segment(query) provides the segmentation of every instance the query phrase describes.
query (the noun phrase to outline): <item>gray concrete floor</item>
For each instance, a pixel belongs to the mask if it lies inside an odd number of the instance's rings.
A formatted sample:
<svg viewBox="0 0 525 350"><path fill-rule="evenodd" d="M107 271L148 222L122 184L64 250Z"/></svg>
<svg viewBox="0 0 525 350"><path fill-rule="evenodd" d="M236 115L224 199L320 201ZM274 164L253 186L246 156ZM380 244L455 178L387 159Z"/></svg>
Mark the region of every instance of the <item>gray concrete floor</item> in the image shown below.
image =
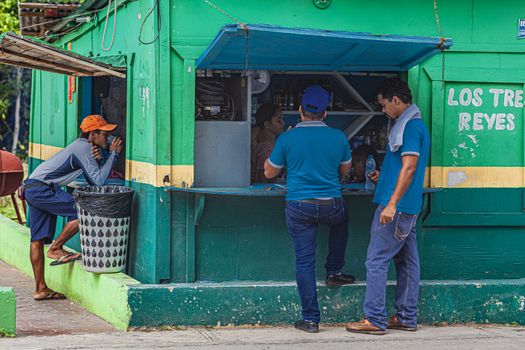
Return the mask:
<svg viewBox="0 0 525 350"><path fill-rule="evenodd" d="M470 325L447 327L423 327L414 334L400 331L390 331L384 336L361 335L346 332L342 326L323 326L319 334L306 334L290 327L184 328L177 330L170 330L119 332L107 323L68 300L39 302L32 301L33 280L4 263L0 261L0 285L14 287L17 295L17 338L0 338L0 349L151 349L161 348L194 349L282 349L313 350L328 349L332 350L347 349L387 349L391 350L412 349L424 350L429 349L451 350L484 349L525 349L525 327L478 326Z"/></svg>
<svg viewBox="0 0 525 350"><path fill-rule="evenodd" d="M25 336L37 336L71 334L78 334L110 332L116 329L108 323L68 300L34 301L32 296L34 292L34 280L26 275L0 260L0 286L13 287L16 293L17 309L17 334L22 337ZM0 347L4 341L0 339ZM28 248L28 260L29 258L29 246Z"/></svg>
<svg viewBox="0 0 525 350"><path fill-rule="evenodd" d="M308 334L297 331L290 327L256 328L211 329L195 328L173 331L143 332L115 332L95 334L84 334L37 337L33 336L24 336L14 339L0 339L0 349L165 349L173 348L180 349L283 349L311 350L328 349L333 350L346 349L375 349L416 349L420 350L433 349L447 350L488 349L525 349L525 329L508 327L425 327L414 333L408 333L400 331L393 331L383 336L360 335L348 333L341 327L323 327L322 332L315 334Z"/></svg>

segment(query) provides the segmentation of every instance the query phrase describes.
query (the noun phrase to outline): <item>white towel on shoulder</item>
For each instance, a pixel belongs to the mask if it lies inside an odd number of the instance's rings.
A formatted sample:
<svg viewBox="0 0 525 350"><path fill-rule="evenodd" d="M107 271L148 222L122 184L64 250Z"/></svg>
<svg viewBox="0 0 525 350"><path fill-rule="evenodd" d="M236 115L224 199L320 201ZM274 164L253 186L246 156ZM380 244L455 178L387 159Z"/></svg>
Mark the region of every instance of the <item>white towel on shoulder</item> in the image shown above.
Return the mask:
<svg viewBox="0 0 525 350"><path fill-rule="evenodd" d="M403 136L406 125L408 122L414 119L421 119L421 114L419 109L417 105L413 104L408 107L394 123L388 137L390 150L392 152L396 152L403 144Z"/></svg>

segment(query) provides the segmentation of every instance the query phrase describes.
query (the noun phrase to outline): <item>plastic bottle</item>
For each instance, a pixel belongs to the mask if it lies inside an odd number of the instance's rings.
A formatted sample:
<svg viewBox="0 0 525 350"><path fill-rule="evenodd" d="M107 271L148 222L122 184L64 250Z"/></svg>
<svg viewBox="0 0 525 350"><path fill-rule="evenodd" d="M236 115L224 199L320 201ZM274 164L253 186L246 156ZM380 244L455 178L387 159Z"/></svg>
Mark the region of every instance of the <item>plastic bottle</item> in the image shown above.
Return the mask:
<svg viewBox="0 0 525 350"><path fill-rule="evenodd" d="M372 191L375 189L375 185L374 185L369 177L371 173L375 171L376 167L375 161L372 155L368 155L367 162L366 160L365 175L366 181L365 185L365 189L368 191Z"/></svg>

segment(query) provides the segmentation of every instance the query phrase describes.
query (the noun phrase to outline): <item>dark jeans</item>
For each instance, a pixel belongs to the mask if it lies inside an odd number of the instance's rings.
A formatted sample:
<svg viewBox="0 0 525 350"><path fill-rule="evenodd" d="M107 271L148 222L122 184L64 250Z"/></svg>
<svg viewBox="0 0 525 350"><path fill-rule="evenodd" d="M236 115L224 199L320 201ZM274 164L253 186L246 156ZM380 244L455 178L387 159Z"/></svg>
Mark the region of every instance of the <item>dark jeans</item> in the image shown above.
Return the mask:
<svg viewBox="0 0 525 350"><path fill-rule="evenodd" d="M387 319L385 303L388 267L393 258L397 275L397 283L395 299L395 305L399 321L406 326L417 327L416 314L419 288L420 270L415 228L418 215L407 214L399 212L396 213L392 222L385 225L380 224L380 214L384 207L380 206L376 209L370 232L370 241L367 254L366 266L367 274L365 298L363 308L366 319L379 328L386 329Z"/></svg>
<svg viewBox="0 0 525 350"><path fill-rule="evenodd" d="M296 277L298 289L301 300L303 320L320 322L320 314L317 299L315 267L317 226L321 223L330 226L329 251L325 267L328 274L341 272L345 262L344 260L348 233L348 218L346 209L342 199L334 199L331 205L322 205L306 203L299 201L287 201L285 209L287 226L295 250L296 262Z"/></svg>

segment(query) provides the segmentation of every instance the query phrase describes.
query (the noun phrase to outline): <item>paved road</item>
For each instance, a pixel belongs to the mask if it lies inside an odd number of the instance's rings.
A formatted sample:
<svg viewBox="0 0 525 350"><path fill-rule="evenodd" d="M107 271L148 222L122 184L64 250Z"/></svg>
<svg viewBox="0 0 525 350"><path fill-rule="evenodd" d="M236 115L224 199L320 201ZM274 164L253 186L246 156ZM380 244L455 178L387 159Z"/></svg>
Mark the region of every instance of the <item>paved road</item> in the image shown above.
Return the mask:
<svg viewBox="0 0 525 350"><path fill-rule="evenodd" d="M84 334L52 336L24 336L14 339L0 339L0 349L165 349L171 348L182 349L196 349L235 350L239 349L312 350L328 349L333 350L345 349L374 350L382 349L397 350L405 349L432 350L503 349L501 350L525 349L525 328L499 327L425 327L415 333L407 333L400 331L393 331L384 336L376 336L353 334L347 332L341 327L324 327L320 334L308 334L297 331L292 328L276 328L244 329L240 328L230 329L213 329L195 328L173 331L143 332L116 332L93 334Z"/></svg>
<svg viewBox="0 0 525 350"><path fill-rule="evenodd" d="M56 301L36 302L32 300L33 280L0 261L0 285L13 286L17 294L17 338L0 338L0 349L68 349L166 349L170 348L185 349L222 349L235 350L239 349L312 350L328 349L333 350L346 349L373 350L384 349L394 350L411 349L424 350L428 349L451 350L484 349L525 350L525 327L470 326L456 327L424 327L415 333L392 331L384 336L372 336L347 333L342 326L322 327L320 334L307 334L288 327L256 328L191 328L150 332L139 331L123 332L115 330L112 326L78 306L66 300Z"/></svg>

